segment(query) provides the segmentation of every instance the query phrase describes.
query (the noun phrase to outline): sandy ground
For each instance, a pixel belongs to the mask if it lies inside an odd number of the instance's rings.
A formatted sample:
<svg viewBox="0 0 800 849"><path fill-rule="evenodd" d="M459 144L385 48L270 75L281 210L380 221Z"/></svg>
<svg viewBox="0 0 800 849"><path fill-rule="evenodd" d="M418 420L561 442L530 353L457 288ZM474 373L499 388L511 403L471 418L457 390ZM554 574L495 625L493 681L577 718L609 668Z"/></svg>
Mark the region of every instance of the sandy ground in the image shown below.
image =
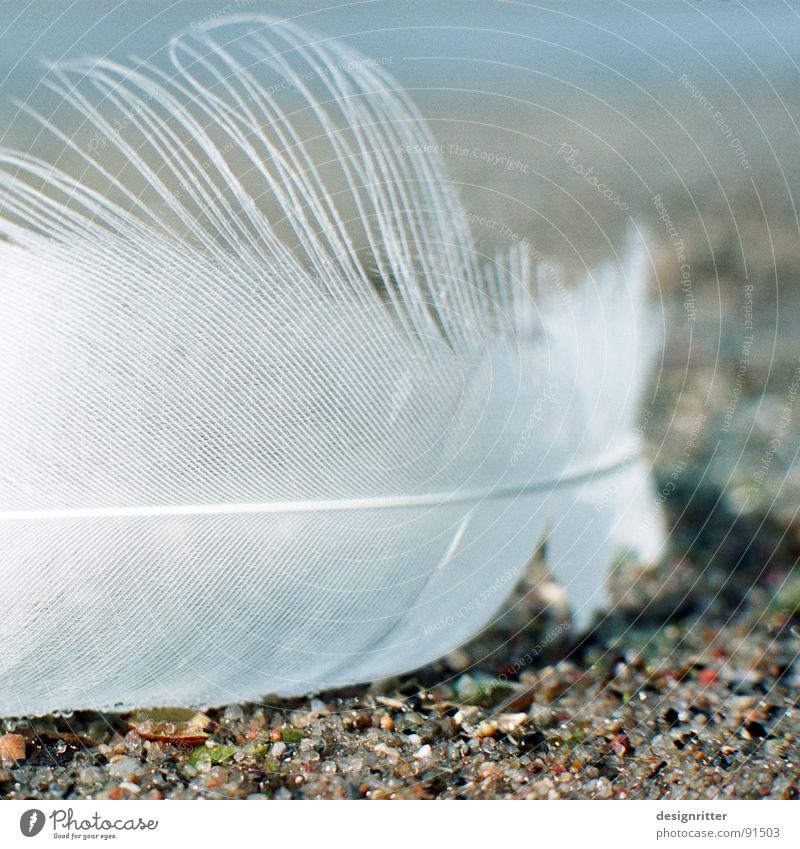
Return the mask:
<svg viewBox="0 0 800 849"><path fill-rule="evenodd" d="M15 724L8 729L24 739L26 760L0 768L0 790L5 798L54 799L89 798L741 798L796 798L800 789L798 689L800 633L789 624L800 600L796 581L790 594L778 590L787 575L782 555L764 574L762 553L732 579L723 568L699 567L702 560L672 561L671 598L681 602L654 604L646 614L620 613L602 623L592 637L568 651L555 588L539 581L536 597L528 594L503 624L440 663L401 679L312 699L232 706L203 718L205 740L188 745L145 739L129 726L130 717L86 713ZM663 585L654 575L637 573L637 591L646 597ZM528 620L544 595L551 599L549 615ZM765 546L782 545L774 528L763 534ZM627 585L632 574L617 574L617 585ZM162 735L174 727L162 721L155 726Z"/></svg>

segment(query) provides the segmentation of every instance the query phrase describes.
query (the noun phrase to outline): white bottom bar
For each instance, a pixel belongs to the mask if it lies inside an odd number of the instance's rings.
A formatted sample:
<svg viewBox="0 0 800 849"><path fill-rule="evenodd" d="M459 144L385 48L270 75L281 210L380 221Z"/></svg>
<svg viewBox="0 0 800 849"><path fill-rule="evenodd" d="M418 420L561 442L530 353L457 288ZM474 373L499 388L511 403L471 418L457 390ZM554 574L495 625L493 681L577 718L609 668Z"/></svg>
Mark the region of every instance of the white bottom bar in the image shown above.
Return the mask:
<svg viewBox="0 0 800 849"><path fill-rule="evenodd" d="M321 802L314 809L301 810L298 803L279 801L226 802L88 801L53 802L6 801L0 805L0 846L81 845L172 847L304 846L332 849L374 844L384 849L438 846L442 847L514 845L524 847L585 847L595 849L625 846L645 847L694 846L746 847L784 847L800 845L798 807L786 801L753 801L666 802L656 801L535 801L524 805L501 802L408 802L386 805ZM32 825L36 834L29 837L22 833Z"/></svg>

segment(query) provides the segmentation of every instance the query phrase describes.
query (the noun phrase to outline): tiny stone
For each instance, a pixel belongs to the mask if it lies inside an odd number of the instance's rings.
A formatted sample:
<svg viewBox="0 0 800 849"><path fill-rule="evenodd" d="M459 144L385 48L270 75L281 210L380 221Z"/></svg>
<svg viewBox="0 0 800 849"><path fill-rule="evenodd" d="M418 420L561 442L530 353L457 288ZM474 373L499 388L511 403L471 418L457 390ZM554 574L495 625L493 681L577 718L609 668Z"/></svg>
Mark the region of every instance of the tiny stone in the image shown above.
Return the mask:
<svg viewBox="0 0 800 849"><path fill-rule="evenodd" d="M120 789L125 790L134 794L140 794L140 789L137 785L127 781L122 781L119 786Z"/></svg>
<svg viewBox="0 0 800 849"><path fill-rule="evenodd" d="M293 711L290 716L290 721L293 727L298 728L307 728L315 718L316 720L316 714L309 711L297 710L299 711Z"/></svg>
<svg viewBox="0 0 800 849"><path fill-rule="evenodd" d="M90 785L103 780L105 774L103 770L97 767L86 767L78 770L77 779L80 785Z"/></svg>
<svg viewBox="0 0 800 849"><path fill-rule="evenodd" d="M487 737L491 737L498 731L498 721L491 719L493 720L483 720L478 726L475 732L475 736L480 738Z"/></svg>
<svg viewBox="0 0 800 849"><path fill-rule="evenodd" d="M501 731L505 733L509 733L514 731L528 719L528 715L524 713L515 713L513 714L501 714L498 718L498 726Z"/></svg>
<svg viewBox="0 0 800 849"><path fill-rule="evenodd" d="M553 711L548 707L540 704L534 703L529 707L528 715L533 723L539 727L544 728L550 727L553 723Z"/></svg>
<svg viewBox="0 0 800 849"><path fill-rule="evenodd" d="M114 756L111 760L106 769L109 774L116 778L126 780L132 777L140 776L144 770L142 764L137 760L128 756Z"/></svg>
<svg viewBox="0 0 800 849"><path fill-rule="evenodd" d="M244 717L244 713L242 707L239 705L230 705L225 708L223 715L223 721L229 723L242 721Z"/></svg>
<svg viewBox="0 0 800 849"><path fill-rule="evenodd" d="M469 667L471 660L469 654L461 648L454 650L447 655L446 659L451 668L457 671L460 671Z"/></svg>
<svg viewBox="0 0 800 849"><path fill-rule="evenodd" d="M8 733L0 736L0 761L14 761L23 760L26 754L25 741L22 736L17 734Z"/></svg>
<svg viewBox="0 0 800 849"><path fill-rule="evenodd" d="M615 755L619 757L632 756L635 750L631 744L630 739L625 735L619 734L611 741L611 748Z"/></svg>
<svg viewBox="0 0 800 849"><path fill-rule="evenodd" d="M383 756L391 763L397 763L399 760L399 755L397 751L389 747L385 743L381 742L374 746L373 750L374 752Z"/></svg>

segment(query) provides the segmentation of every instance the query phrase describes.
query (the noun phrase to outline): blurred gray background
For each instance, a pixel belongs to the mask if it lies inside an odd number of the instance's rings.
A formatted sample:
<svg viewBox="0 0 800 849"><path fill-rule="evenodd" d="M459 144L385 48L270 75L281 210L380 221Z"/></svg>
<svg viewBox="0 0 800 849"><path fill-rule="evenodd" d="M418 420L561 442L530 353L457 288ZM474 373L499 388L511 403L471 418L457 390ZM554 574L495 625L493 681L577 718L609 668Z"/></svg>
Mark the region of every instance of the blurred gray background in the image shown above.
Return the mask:
<svg viewBox="0 0 800 849"><path fill-rule="evenodd" d="M86 0L75 2L3 0L0 11L0 144L27 149L32 126L19 117L12 99L47 101L39 86L46 61L92 54L152 57L172 34L195 27L203 20L259 11L292 18L305 27L340 37L369 56L386 59L391 73L412 93L441 142L471 151L469 155L447 154L448 165L471 209L535 237L545 252L585 254L613 241L627 224L629 211L660 233L652 195L665 197L672 217L707 212L700 236L711 245L721 228L743 229L737 215L757 213L765 236L769 216L795 218L793 196L798 178L800 6L778 0L742 3L731 0L579 0L545 3L394 0L348 3L195 0L180 2ZM578 152L573 161L592 170L620 200L610 204L557 153L563 144ZM475 148L519 164L510 169L470 154Z"/></svg>

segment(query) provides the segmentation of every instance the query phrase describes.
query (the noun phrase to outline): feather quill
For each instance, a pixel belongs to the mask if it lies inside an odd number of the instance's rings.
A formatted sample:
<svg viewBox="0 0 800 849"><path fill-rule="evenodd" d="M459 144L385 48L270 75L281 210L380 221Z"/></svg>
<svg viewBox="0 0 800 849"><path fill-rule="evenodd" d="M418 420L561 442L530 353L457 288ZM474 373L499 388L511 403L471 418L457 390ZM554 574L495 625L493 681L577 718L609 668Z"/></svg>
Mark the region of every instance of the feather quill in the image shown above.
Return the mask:
<svg viewBox="0 0 800 849"><path fill-rule="evenodd" d="M271 694L295 695L414 669L459 645L493 619L545 532L550 566L569 592L579 625L601 606L608 563L621 545L655 557L662 531L633 428L643 381L656 346L646 321L644 252L631 248L625 266L602 269L567 294L546 286L522 243L492 259L479 256L441 160L426 152L434 143L418 111L384 69L335 40L312 36L292 24L261 17L237 17L172 41L169 71L148 62L83 61L54 68L50 84L82 121L75 134L45 122L77 164L78 176L28 155L0 150L0 644L0 715L171 704L213 705Z"/></svg>

